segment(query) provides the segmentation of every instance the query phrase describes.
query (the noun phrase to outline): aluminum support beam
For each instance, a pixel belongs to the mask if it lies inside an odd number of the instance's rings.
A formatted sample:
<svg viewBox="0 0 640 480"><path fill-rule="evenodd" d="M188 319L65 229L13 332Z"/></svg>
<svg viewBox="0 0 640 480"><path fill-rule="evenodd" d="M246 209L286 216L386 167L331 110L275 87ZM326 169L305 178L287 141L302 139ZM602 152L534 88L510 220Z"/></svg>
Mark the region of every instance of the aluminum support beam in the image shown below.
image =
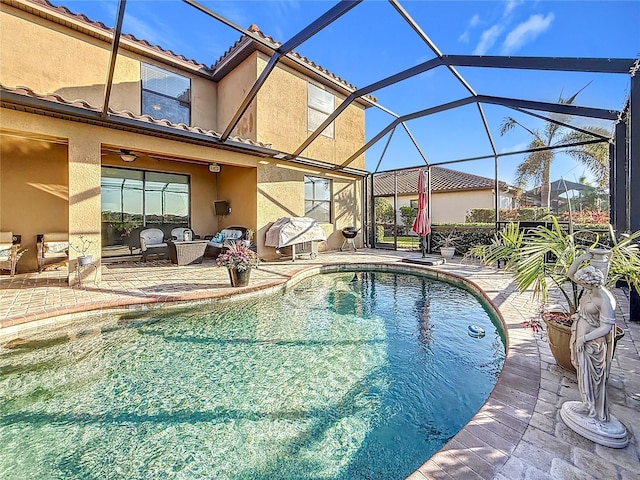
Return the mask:
<svg viewBox="0 0 640 480"><path fill-rule="evenodd" d="M118 10L116 20L113 36L111 52L104 93L104 101L101 113L101 118L106 118L108 112L110 100L110 95L112 87L114 74L121 34L124 14L125 12L126 0L119 0Z"/></svg>
<svg viewBox="0 0 640 480"><path fill-rule="evenodd" d="M374 173L376 173L381 163L389 145L394 134L396 130L395 126L390 134L384 147L378 162L374 171Z"/></svg>
<svg viewBox="0 0 640 480"><path fill-rule="evenodd" d="M394 128L400 123L447 110L475 102L474 97L469 97L462 99L426 109L406 115L397 118L353 154L344 162L340 165L336 167L336 169L343 168L350 164L358 157L387 134L390 130Z"/></svg>
<svg viewBox="0 0 640 480"><path fill-rule="evenodd" d="M628 74L633 64L634 59L618 58L580 58L560 57L556 58L544 57L485 56L442 55L443 64L450 66L457 66L533 70L560 71L605 73Z"/></svg>
<svg viewBox="0 0 640 480"><path fill-rule="evenodd" d="M181 0L184 2L226 25L231 28L273 51L275 51L274 45L269 41L257 34L237 25L219 14L193 0Z"/></svg>
<svg viewBox="0 0 640 480"><path fill-rule="evenodd" d="M610 138L591 131L580 128L567 123L562 122L552 118L537 114L521 108L513 107L508 107L521 113L532 116L557 125L571 129L575 131L593 136L601 139L609 142Z"/></svg>
<svg viewBox="0 0 640 480"><path fill-rule="evenodd" d="M630 99L630 103L628 119L630 132L629 165L629 192L630 200L629 211L630 215L629 226L630 231L633 232L640 230L640 62L636 61L635 67L631 76Z"/></svg>
<svg viewBox="0 0 640 480"><path fill-rule="evenodd" d="M432 59L381 80L359 89L349 95L325 120L292 154L291 157L297 157L338 117L350 104L358 98L412 77L441 65L443 63L438 59Z"/></svg>
<svg viewBox="0 0 640 480"><path fill-rule="evenodd" d="M555 113L573 116L580 116L614 121L618 119L620 113L619 111L573 105L543 102L482 95L478 95L478 102L501 105L508 107L517 108L517 107L541 111L545 111Z"/></svg>
<svg viewBox="0 0 640 480"><path fill-rule="evenodd" d="M291 52L292 50L349 11L363 0L344 0L339 3L330 9L286 42L278 47L271 57L267 65L264 69L239 107L221 136L221 140L225 142L244 114L255 97L266 81L280 59Z"/></svg>
<svg viewBox="0 0 640 480"><path fill-rule="evenodd" d="M615 125L614 162L611 166L613 171L613 189L611 189L610 194L613 199L614 208L612 217L614 229L617 235L629 231L629 219L628 215L629 195L629 163L627 155L627 124L623 119Z"/></svg>

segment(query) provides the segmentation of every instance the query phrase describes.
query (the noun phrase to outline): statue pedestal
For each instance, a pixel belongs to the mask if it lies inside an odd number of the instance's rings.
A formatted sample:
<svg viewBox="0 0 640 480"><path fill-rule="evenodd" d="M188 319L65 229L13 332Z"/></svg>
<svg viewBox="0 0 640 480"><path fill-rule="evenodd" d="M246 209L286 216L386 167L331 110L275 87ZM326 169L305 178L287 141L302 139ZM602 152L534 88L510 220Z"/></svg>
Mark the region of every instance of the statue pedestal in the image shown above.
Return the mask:
<svg viewBox="0 0 640 480"><path fill-rule="evenodd" d="M568 401L563 404L560 413L562 419L567 426L580 435L594 442L607 447L616 448L623 448L627 446L629 442L627 431L625 427L617 418L609 414L609 422L601 422L589 416L582 402L578 401Z"/></svg>

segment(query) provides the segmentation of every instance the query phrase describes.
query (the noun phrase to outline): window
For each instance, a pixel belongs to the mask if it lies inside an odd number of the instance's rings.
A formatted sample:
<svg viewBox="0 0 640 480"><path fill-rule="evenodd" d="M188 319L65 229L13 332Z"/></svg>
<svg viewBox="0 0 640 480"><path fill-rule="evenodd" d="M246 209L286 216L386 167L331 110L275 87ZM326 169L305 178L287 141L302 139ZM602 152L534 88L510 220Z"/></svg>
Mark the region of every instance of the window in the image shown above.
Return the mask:
<svg viewBox="0 0 640 480"><path fill-rule="evenodd" d="M322 124L327 117L334 111L335 99L334 95L310 83L308 85L308 130L313 131ZM322 135L332 138L334 138L334 121L322 131Z"/></svg>
<svg viewBox="0 0 640 480"><path fill-rule="evenodd" d="M410 201L410 207L417 210L418 208L418 201L417 199L413 199L411 200Z"/></svg>
<svg viewBox="0 0 640 480"><path fill-rule="evenodd" d="M105 249L103 256L127 254L133 253L133 250L118 248L124 246L137 245L136 237L142 227L157 227L163 225L190 226L190 190L189 177L185 175L126 169L117 167L102 167L101 190L102 230L102 242Z"/></svg>
<svg viewBox="0 0 640 480"><path fill-rule="evenodd" d="M319 222L331 223L331 181L326 179L314 177L304 176L305 192L305 216L312 218Z"/></svg>
<svg viewBox="0 0 640 480"><path fill-rule="evenodd" d="M141 72L142 80L142 113L150 116L155 119L165 119L175 123L183 123L190 126L190 79L157 67L143 63Z"/></svg>

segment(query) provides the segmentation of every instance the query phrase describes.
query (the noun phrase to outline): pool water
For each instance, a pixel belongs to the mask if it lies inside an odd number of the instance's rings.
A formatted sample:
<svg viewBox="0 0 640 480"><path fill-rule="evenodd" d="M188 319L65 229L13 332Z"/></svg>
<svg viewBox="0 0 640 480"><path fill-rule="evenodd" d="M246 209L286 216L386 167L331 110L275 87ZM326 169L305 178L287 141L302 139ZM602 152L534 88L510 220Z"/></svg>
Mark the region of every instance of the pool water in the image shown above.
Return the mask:
<svg viewBox="0 0 640 480"><path fill-rule="evenodd" d="M504 361L504 342L496 321L473 295L453 285L418 276L377 272L322 274L302 281L287 292L263 298L178 309L137 312L88 324L85 330L57 337L50 336L0 350L0 479L399 479L407 477L464 426L488 397ZM484 338L472 338L467 331L472 323L486 330Z"/></svg>

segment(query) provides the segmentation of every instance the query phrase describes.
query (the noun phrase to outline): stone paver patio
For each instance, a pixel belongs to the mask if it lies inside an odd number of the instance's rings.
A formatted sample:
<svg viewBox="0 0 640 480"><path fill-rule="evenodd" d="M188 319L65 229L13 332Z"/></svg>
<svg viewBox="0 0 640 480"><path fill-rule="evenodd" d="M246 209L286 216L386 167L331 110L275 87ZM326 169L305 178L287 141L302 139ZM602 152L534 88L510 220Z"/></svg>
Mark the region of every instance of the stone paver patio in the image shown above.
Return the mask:
<svg viewBox="0 0 640 480"><path fill-rule="evenodd" d="M499 381L486 403L467 425L409 479L444 479L640 479L640 323L629 321L628 302L623 291L616 289L618 301L617 324L624 329L625 335L618 344L608 388L612 411L628 428L631 438L629 446L618 450L600 446L579 436L565 426L558 415L562 402L579 398L575 375L564 371L555 364L545 338L521 325L536 313L537 307L528 294L518 294L509 276L500 270L453 261L430 269L460 276L474 283L496 305L506 324L509 340L507 357ZM66 269L0 277L0 348L10 340L44 328L78 319L78 312L117 307L140 308L178 300L203 300L247 293L256 294L279 288L296 274L323 264L383 263L398 264L404 256L418 257L420 254L367 249L352 253L323 253L316 259L266 263L253 271L250 286L239 289L230 288L227 272L211 262L196 266L176 267L165 261L110 264L102 266L102 280L98 285L86 280L82 286L69 287L66 283ZM427 268L402 263L408 269Z"/></svg>

